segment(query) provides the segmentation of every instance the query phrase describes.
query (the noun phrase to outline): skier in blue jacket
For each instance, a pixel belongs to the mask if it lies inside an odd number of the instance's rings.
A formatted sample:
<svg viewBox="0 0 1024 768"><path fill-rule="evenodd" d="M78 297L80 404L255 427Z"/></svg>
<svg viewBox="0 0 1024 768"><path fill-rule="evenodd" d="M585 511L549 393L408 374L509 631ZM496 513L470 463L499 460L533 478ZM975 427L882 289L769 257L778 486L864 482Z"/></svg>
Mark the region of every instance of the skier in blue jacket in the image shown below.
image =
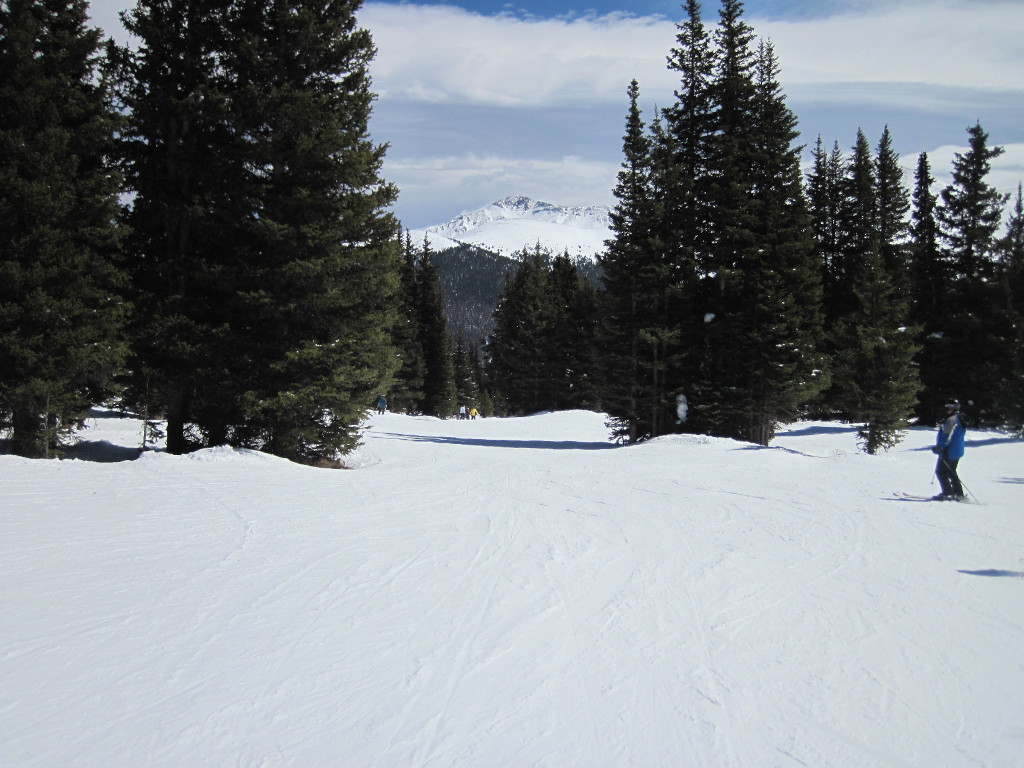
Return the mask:
<svg viewBox="0 0 1024 768"><path fill-rule="evenodd" d="M935 445L932 450L938 457L935 472L943 492L933 498L937 500L962 500L964 496L963 488L957 473L958 462L964 454L965 446L965 428L960 413L960 406L958 400L952 400L945 405L946 417L939 427Z"/></svg>

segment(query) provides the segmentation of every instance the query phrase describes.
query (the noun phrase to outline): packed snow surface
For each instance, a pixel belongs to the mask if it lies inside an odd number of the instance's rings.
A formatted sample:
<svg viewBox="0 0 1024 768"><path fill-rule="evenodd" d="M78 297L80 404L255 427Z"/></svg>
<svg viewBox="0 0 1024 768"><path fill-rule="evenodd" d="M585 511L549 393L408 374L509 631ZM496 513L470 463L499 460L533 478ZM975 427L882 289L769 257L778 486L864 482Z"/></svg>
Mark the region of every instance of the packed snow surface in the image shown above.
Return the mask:
<svg viewBox="0 0 1024 768"><path fill-rule="evenodd" d="M69 458L53 462L0 457L0 764L11 767L388 766L714 767L1020 766L1024 752L1024 443L1000 432L970 431L961 475L981 505L897 500L893 491L934 494L930 430L916 430L891 454L871 458L857 451L854 429L837 424L796 423L767 448L703 437L677 436L628 447L610 445L602 415L575 411L504 420L448 421L389 414L373 417L352 471L316 470L252 452L219 448L177 458L156 451L135 459L139 423L98 411Z"/></svg>

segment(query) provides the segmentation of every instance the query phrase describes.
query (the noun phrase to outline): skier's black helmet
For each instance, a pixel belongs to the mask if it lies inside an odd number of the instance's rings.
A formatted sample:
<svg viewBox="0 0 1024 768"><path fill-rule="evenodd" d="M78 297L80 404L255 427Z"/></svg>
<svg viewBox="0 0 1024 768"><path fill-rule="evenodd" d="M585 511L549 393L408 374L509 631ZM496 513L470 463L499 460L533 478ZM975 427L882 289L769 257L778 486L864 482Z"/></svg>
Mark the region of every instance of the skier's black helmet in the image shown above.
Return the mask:
<svg viewBox="0 0 1024 768"><path fill-rule="evenodd" d="M945 407L948 410L960 411L960 404L957 399L953 398L946 401Z"/></svg>

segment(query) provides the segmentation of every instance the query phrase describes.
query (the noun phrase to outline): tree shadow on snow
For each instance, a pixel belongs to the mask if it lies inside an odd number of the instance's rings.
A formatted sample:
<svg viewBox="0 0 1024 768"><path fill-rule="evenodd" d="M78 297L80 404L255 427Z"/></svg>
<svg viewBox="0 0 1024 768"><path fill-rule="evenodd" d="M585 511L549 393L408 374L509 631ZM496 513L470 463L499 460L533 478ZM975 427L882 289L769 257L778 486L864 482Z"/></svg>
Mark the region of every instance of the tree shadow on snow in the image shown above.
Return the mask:
<svg viewBox="0 0 1024 768"><path fill-rule="evenodd" d="M136 460L140 455L140 450L135 447L127 447L113 444L104 440L98 441L82 441L61 449L62 458L73 459L98 463L115 463ZM13 455L12 446L12 441L8 439L0 439L0 455Z"/></svg>
<svg viewBox="0 0 1024 768"><path fill-rule="evenodd" d="M616 449L617 445L610 443L567 441L521 440L511 440L415 435L395 433L378 433L385 437L416 442L422 442L451 445L460 445L480 447L552 450L603 450Z"/></svg>
<svg viewBox="0 0 1024 768"><path fill-rule="evenodd" d="M995 569L988 569L984 570L973 571L967 570L960 570L957 572L967 575L1000 578L1024 578L1024 572Z"/></svg>
<svg viewBox="0 0 1024 768"><path fill-rule="evenodd" d="M794 437L824 435L832 435L854 433L858 430L859 426L846 424L833 426L819 425L815 425L791 429L777 433L776 437Z"/></svg>

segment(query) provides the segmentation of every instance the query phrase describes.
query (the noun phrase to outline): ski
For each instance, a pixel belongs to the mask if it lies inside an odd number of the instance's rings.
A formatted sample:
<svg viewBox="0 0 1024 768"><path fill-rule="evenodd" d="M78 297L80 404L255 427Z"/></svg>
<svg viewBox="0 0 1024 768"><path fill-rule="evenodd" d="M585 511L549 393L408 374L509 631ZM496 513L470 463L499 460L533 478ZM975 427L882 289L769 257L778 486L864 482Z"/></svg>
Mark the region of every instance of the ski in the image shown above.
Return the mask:
<svg viewBox="0 0 1024 768"><path fill-rule="evenodd" d="M949 499L933 496L928 496L918 495L901 492L893 492L893 499L900 500L922 502L945 502L949 501L958 503L978 505L978 502L965 496L959 500Z"/></svg>
<svg viewBox="0 0 1024 768"><path fill-rule="evenodd" d="M928 496L917 495L901 492L894 492L893 497L897 500L925 502L935 501L934 497Z"/></svg>

